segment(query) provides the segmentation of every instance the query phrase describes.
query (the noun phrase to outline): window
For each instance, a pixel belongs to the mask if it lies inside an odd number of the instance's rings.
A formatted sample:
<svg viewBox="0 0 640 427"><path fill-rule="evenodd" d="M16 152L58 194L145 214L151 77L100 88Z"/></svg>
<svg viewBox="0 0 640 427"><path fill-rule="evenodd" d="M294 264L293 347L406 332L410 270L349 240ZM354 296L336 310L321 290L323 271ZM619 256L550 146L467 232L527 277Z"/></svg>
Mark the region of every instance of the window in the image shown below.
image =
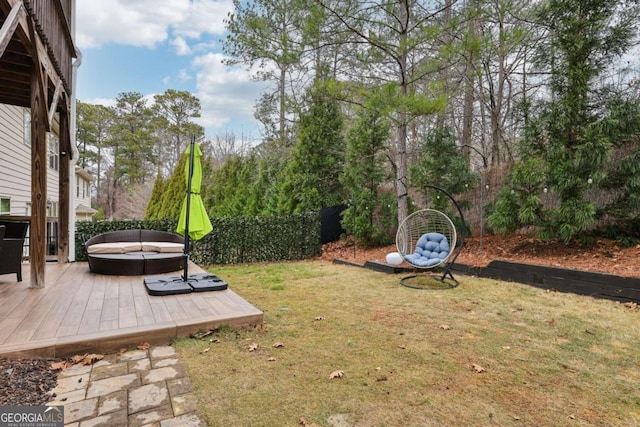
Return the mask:
<svg viewBox="0 0 640 427"><path fill-rule="evenodd" d="M76 198L80 198L80 184L81 178L78 176L76 176Z"/></svg>
<svg viewBox="0 0 640 427"><path fill-rule="evenodd" d="M48 143L49 151L49 168L58 171L59 169L59 142L57 137L53 134L49 133L48 135L49 145Z"/></svg>
<svg viewBox="0 0 640 427"><path fill-rule="evenodd" d="M11 208L11 199L7 197L0 197L0 214L10 214Z"/></svg>
<svg viewBox="0 0 640 427"><path fill-rule="evenodd" d="M31 114L30 109L26 108L23 111L24 137L24 144L30 146L31 146Z"/></svg>

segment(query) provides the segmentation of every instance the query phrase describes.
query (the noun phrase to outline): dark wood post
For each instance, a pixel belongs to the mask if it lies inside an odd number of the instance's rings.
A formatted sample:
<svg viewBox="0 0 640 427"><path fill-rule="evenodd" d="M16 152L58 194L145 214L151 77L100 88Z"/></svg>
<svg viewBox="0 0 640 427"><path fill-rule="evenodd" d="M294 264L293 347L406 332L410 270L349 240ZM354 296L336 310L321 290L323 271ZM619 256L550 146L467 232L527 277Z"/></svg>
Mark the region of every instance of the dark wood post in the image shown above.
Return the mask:
<svg viewBox="0 0 640 427"><path fill-rule="evenodd" d="M41 87L42 83L38 70L32 70L31 77L31 95L30 99L31 111L31 147L32 159L31 182L32 191L31 200L32 207L29 237L30 263L31 272L30 281L30 288L43 288L45 284L46 240L46 227L47 213L46 209L47 193L47 170L48 166L46 132L47 125L46 102L40 95L44 92ZM41 67L38 63L33 67Z"/></svg>
<svg viewBox="0 0 640 427"><path fill-rule="evenodd" d="M60 162L59 177L59 199L58 222L58 235L57 250L58 264L68 262L69 248L69 227L74 225L69 223L69 209L70 191L74 191L70 187L70 177L72 172L70 169L70 133L68 111L65 109L60 115L59 140L60 138L59 151Z"/></svg>

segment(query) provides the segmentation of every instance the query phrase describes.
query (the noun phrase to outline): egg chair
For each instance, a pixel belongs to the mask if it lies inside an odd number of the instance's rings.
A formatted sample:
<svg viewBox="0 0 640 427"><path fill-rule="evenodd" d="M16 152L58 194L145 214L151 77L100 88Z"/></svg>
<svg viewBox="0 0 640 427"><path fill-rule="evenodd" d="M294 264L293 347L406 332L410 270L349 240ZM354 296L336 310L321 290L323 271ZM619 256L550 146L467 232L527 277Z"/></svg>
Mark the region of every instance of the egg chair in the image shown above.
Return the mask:
<svg viewBox="0 0 640 427"><path fill-rule="evenodd" d="M444 273L437 280L448 288L455 287L460 283L453 276L451 272L451 266L461 251L464 241L464 229L460 234L460 240L458 240L458 232L451 218L439 210L427 208L415 212L408 216L399 226L396 235L396 246L399 254L415 271L444 269ZM462 212L454 198L445 190L437 186L427 185L427 187L440 191L450 198L457 210L462 224L465 224ZM411 282L418 274L400 279L403 286L423 288L424 287L413 286Z"/></svg>

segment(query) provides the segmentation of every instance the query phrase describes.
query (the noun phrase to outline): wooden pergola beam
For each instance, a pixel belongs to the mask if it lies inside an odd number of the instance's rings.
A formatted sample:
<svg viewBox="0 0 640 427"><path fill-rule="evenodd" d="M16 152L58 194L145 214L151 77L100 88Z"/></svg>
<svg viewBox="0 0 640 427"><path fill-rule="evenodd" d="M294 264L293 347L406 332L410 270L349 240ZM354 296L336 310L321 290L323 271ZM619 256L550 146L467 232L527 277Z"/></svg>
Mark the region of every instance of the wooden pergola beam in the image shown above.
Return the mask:
<svg viewBox="0 0 640 427"><path fill-rule="evenodd" d="M52 98L51 103L49 108L48 117L49 128L51 128L51 124L53 123L55 113L58 105L58 101L62 93L63 87L62 80L59 80L57 84Z"/></svg>
<svg viewBox="0 0 640 427"><path fill-rule="evenodd" d="M17 1L12 7L10 12L5 21L0 29L0 58L3 55L5 50L9 44L15 31L19 24L22 17L26 12L22 1Z"/></svg>

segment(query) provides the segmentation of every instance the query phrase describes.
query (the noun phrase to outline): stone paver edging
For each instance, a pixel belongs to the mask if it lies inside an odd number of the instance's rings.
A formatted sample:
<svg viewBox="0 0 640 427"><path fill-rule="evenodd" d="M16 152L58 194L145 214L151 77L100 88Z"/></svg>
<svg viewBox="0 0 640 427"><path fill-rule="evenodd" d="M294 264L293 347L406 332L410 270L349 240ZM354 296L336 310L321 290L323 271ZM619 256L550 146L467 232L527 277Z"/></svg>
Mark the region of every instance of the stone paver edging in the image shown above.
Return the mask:
<svg viewBox="0 0 640 427"><path fill-rule="evenodd" d="M107 355L97 363L87 366L75 365L70 369L59 373L57 387L52 391L57 397L47 405L64 405L65 426L76 427L116 427L120 426L125 427L202 427L207 426L198 410L185 369L179 360L174 348L170 346L160 346L144 350L133 350L118 354Z"/></svg>

